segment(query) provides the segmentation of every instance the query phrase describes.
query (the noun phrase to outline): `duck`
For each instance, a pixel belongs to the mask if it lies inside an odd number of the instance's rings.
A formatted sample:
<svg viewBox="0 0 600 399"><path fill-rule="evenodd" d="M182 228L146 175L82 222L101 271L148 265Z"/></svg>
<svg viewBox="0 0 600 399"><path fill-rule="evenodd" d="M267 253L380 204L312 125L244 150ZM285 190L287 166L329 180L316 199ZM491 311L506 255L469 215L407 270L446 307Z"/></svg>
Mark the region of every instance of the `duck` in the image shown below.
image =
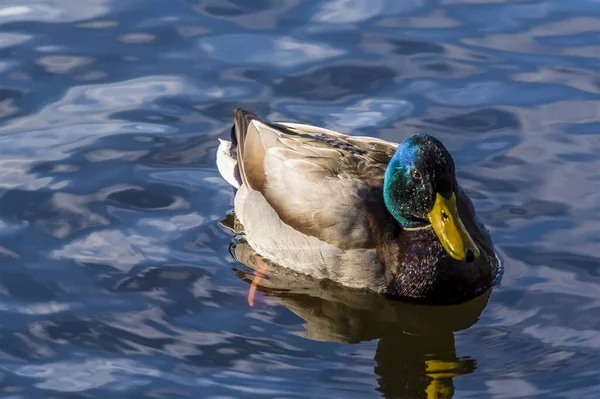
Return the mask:
<svg viewBox="0 0 600 399"><path fill-rule="evenodd" d="M426 133L413 134L396 143L373 137L348 135L320 127L294 122L265 122L249 110L235 108L229 140L220 139L216 155L217 170L234 191L233 211L243 230L244 239L262 259L318 280L328 280L346 287L370 291L390 298L433 304L454 304L470 300L491 289L499 274L500 264L489 232L476 214L473 203L457 181L454 159L441 141Z"/></svg>

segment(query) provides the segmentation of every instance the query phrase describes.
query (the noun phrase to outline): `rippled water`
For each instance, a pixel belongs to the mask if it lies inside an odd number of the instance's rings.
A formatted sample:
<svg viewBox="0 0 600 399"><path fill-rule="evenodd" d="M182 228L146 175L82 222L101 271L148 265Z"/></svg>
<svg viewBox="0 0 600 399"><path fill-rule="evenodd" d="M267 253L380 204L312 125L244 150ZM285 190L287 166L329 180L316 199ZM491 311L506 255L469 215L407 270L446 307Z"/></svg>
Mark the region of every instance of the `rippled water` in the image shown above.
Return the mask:
<svg viewBox="0 0 600 399"><path fill-rule="evenodd" d="M5 398L427 398L537 397L597 398L600 391L600 259L596 251L600 242L600 3L594 0L497 1L491 0L124 0L8 0L0 2L0 390ZM368 134L395 141L420 130L438 136L454 154L462 183L492 233L506 270L502 284L489 296L459 308L419 308L283 275L273 277L251 308L247 303L249 270L229 253L243 260L247 247L230 248L232 234L218 223L231 209L232 193L214 166L217 138L226 136L235 106L248 107L266 119L306 122L354 134Z"/></svg>

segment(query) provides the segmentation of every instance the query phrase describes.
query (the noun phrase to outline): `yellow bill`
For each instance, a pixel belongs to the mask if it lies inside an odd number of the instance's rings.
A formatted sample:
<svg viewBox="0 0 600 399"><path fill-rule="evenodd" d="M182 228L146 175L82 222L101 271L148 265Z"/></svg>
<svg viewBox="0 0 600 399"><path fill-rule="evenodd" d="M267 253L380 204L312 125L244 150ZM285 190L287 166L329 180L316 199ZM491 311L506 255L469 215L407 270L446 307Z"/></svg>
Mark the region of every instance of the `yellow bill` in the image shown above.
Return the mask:
<svg viewBox="0 0 600 399"><path fill-rule="evenodd" d="M438 192L433 209L428 215L432 226L441 243L450 256L458 260L465 261L472 261L480 256L480 252L478 248L464 226L459 216L456 204L456 198L454 192L449 200L445 198Z"/></svg>

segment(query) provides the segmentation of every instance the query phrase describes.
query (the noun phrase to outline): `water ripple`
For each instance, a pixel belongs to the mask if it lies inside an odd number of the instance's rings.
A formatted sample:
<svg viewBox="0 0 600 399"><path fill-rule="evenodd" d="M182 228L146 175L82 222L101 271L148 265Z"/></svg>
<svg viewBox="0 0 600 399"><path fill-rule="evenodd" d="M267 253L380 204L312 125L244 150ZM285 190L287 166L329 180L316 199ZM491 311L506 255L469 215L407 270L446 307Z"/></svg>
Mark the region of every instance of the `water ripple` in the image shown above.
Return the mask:
<svg viewBox="0 0 600 399"><path fill-rule="evenodd" d="M393 0L254 0L156 0L151 6L141 1L9 0L0 5L0 293L0 371L3 395L18 398L79 397L94 398L137 397L174 398L275 397L298 398L428 397L433 389L448 397L596 397L600 383L596 367L600 353L600 259L598 254L600 211L600 77L598 70L600 12L596 1ZM457 309L432 310L401 304L277 271L265 278L251 308L247 301L252 262L256 261L243 242L234 244L226 222L234 194L215 169L216 138L228 137L233 107L248 107L269 120L291 120L396 141L419 131L440 137L455 157L459 179L493 236L505 269L502 282L491 294Z"/></svg>

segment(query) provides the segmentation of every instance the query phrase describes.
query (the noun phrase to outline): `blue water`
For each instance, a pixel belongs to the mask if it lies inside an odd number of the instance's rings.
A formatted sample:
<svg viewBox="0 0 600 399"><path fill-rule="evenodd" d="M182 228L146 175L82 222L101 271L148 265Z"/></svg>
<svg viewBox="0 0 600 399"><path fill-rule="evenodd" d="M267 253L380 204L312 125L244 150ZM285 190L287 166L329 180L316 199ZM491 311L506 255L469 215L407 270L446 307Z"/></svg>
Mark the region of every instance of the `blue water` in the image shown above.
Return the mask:
<svg viewBox="0 0 600 399"><path fill-rule="evenodd" d="M440 398L596 398L600 396L600 138L600 9L599 1L389 0L5 0L0 3L0 393L2 398L427 398L434 389ZM367 134L394 141L421 130L441 139L455 156L459 178L492 234L505 269L502 285L470 307L435 311L352 294L338 288L281 276L285 289L261 289L252 308L248 304L248 269L231 255L233 235L219 223L232 210L232 192L214 167L217 137L227 137L233 107L247 107L266 119L305 122L353 134Z"/></svg>

